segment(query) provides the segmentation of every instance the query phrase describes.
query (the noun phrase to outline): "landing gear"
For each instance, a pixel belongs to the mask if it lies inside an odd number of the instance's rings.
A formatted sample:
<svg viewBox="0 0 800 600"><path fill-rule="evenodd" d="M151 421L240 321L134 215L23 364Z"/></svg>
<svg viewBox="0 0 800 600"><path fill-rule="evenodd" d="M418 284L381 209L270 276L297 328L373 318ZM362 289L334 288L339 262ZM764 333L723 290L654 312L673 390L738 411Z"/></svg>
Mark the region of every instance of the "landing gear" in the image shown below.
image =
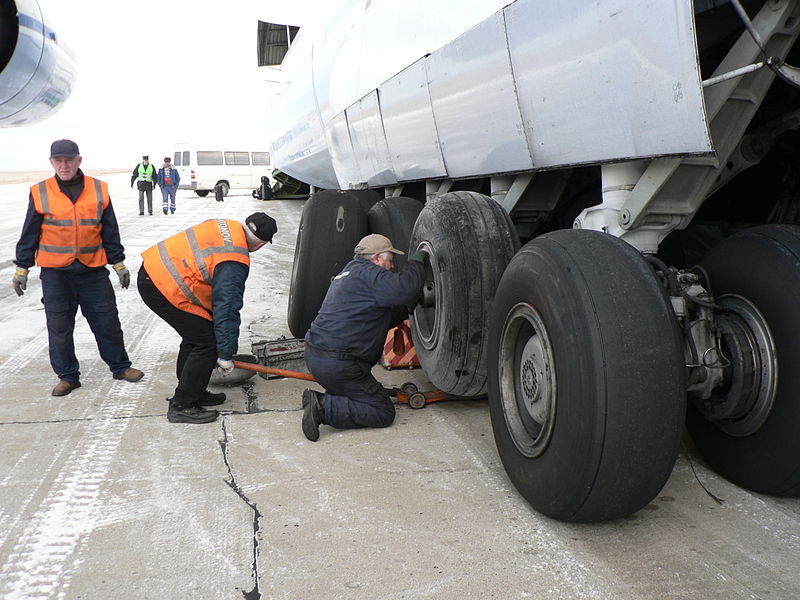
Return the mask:
<svg viewBox="0 0 800 600"><path fill-rule="evenodd" d="M425 289L422 302L416 307L413 317L413 336L420 362L432 384L439 389L457 396L476 396L486 393L486 368L488 353L488 316L497 285L506 266L518 247L518 238L508 215L497 202L479 193L460 191L441 195L429 201L418 216L411 238L410 250L422 250L428 257Z"/></svg>
<svg viewBox="0 0 800 600"><path fill-rule="evenodd" d="M706 399L694 397L689 406L687 426L698 448L712 468L734 483L764 494L797 496L800 492L800 437L797 432L800 421L800 368L800 320L797 315L800 304L800 227L785 225L765 225L736 233L717 245L702 261L716 302L724 369L722 384Z"/></svg>
<svg viewBox="0 0 800 600"><path fill-rule="evenodd" d="M639 510L656 496L670 475L677 454L685 411L685 370L681 338L667 297L650 267L635 249L620 239L596 231L562 230L541 236L523 247L512 259L497 288L489 324L489 408L498 451L510 479L534 509L559 520L585 522L615 519Z"/></svg>

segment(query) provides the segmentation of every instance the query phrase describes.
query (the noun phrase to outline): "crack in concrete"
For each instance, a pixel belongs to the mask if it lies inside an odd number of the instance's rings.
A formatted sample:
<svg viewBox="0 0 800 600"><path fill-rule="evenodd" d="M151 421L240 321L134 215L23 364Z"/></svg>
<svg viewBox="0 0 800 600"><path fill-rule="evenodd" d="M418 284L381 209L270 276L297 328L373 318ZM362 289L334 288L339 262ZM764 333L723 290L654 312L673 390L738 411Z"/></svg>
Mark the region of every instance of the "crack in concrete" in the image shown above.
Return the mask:
<svg viewBox="0 0 800 600"><path fill-rule="evenodd" d="M226 418L223 416L221 425L223 437L219 442L222 452L222 458L228 472L229 478L226 482L231 488L250 508L253 512L253 558L251 569L254 586L252 590L248 591L242 590L244 600L261 600L261 593L259 587L258 558L259 545L260 521L262 516L254 502L250 500L238 484L230 464L228 453L228 446L230 442L228 435Z"/></svg>

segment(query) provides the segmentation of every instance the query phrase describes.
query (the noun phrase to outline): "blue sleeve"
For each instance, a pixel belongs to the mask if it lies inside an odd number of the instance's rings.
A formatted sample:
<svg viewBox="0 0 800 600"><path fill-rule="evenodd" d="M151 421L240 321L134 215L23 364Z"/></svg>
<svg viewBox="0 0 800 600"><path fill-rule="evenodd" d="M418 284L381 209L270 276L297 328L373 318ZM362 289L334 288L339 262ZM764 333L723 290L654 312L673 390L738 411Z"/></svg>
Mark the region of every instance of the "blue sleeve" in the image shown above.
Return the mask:
<svg viewBox="0 0 800 600"><path fill-rule="evenodd" d="M119 229L111 201L103 213L101 220L101 234L103 242L103 246L106 252L108 264L115 264L125 260L124 248L121 243Z"/></svg>
<svg viewBox="0 0 800 600"><path fill-rule="evenodd" d="M164 184L164 172L163 168L159 168L157 172L157 181L159 186L163 186Z"/></svg>
<svg viewBox="0 0 800 600"><path fill-rule="evenodd" d="M225 261L216 266L212 282L212 306L214 331L217 342L218 357L229 359L237 352L238 346L239 330L241 321L240 312L242 307L245 288L245 282L249 273L249 268L242 263L235 261Z"/></svg>
<svg viewBox="0 0 800 600"><path fill-rule="evenodd" d="M376 275L373 287L377 306L388 308L405 305L414 305L422 290L424 269L421 263L414 261L408 261L407 265L401 272L394 272L383 269L375 271Z"/></svg>
<svg viewBox="0 0 800 600"><path fill-rule="evenodd" d="M173 167L174 177L174 185L178 186L180 183L180 175L178 169L174 168Z"/></svg>
<svg viewBox="0 0 800 600"><path fill-rule="evenodd" d="M27 211L19 240L16 247L16 254L14 262L18 267L29 268L35 265L35 256L38 249L41 232L41 228L43 220L43 216L35 210L32 195L29 194L29 202Z"/></svg>

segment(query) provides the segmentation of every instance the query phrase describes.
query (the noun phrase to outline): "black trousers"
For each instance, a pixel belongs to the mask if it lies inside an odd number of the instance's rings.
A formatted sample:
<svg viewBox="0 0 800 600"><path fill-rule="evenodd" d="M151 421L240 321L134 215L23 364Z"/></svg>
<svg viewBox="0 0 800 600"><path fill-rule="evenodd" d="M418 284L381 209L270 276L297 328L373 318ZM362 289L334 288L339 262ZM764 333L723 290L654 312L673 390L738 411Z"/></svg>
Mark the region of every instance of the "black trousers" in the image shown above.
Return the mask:
<svg viewBox="0 0 800 600"><path fill-rule="evenodd" d="M176 368L178 383L173 398L169 401L177 408L183 408L197 404L204 394L217 359L217 347L212 322L206 319L179 309L172 305L155 286L143 266L138 273L137 286L141 297L145 304L172 327L182 338L180 345Z"/></svg>

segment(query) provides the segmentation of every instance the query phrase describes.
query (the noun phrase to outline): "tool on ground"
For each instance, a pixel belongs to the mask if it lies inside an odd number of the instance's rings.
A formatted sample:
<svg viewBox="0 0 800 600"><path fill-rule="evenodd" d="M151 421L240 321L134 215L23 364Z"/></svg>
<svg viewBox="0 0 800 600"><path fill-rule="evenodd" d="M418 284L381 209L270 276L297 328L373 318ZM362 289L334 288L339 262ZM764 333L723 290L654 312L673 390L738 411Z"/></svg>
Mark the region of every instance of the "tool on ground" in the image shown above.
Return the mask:
<svg viewBox="0 0 800 600"><path fill-rule="evenodd" d="M449 397L448 393L437 390L421 392L414 383L405 383L399 388L384 388L391 397L395 397L401 403L406 403L412 408L417 409L422 408L427 404L445 399ZM288 378L298 379L315 382L314 378L311 374L255 364L251 362L246 362L235 360L233 362L236 369L265 373Z"/></svg>

